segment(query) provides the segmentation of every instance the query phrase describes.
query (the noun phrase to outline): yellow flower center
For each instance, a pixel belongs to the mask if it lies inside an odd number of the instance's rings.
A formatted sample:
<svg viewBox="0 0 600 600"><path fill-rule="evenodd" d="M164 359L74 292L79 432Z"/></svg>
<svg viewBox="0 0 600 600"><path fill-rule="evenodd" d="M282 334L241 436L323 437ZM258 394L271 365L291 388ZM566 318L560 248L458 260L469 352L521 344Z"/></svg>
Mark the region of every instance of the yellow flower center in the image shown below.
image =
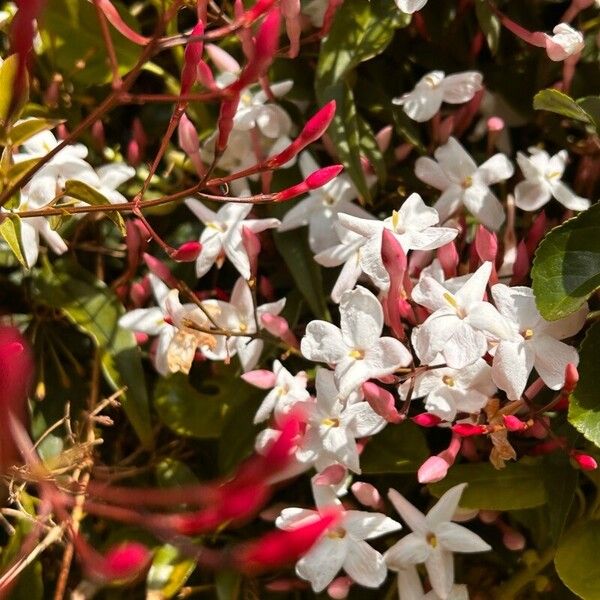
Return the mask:
<svg viewBox="0 0 600 600"><path fill-rule="evenodd" d="M534 334L534 332L532 329L528 328L522 332L522 335L525 340L528 340L532 338Z"/></svg>
<svg viewBox="0 0 600 600"><path fill-rule="evenodd" d="M323 425L327 427L339 427L340 425L340 421L338 418L332 417L328 417L324 419L323 419L321 423Z"/></svg>
<svg viewBox="0 0 600 600"><path fill-rule="evenodd" d="M336 528L328 532L327 535L330 539L342 539L346 536L346 532L344 529L340 527L341 528Z"/></svg>
<svg viewBox="0 0 600 600"><path fill-rule="evenodd" d="M438 543L437 537L432 533L428 533L426 538L427 542L432 548L436 548Z"/></svg>
<svg viewBox="0 0 600 600"><path fill-rule="evenodd" d="M400 220L399 214L398 211L394 210L392 214L392 226L395 231L398 227Z"/></svg>
<svg viewBox="0 0 600 600"><path fill-rule="evenodd" d="M465 177L461 184L462 188L465 189L466 189L472 186L473 184L473 178L470 176L466 176L468 177Z"/></svg>
<svg viewBox="0 0 600 600"><path fill-rule="evenodd" d="M357 360L361 360L364 359L365 354L364 350L354 349L349 352L349 356Z"/></svg>
<svg viewBox="0 0 600 600"><path fill-rule="evenodd" d="M227 226L221 223L215 222L210 222L206 224L207 229L208 228L213 229L219 232L223 233L227 230Z"/></svg>
<svg viewBox="0 0 600 600"><path fill-rule="evenodd" d="M455 381L454 380L451 376L447 375L444 375L442 378L443 383L448 386L452 387L455 385Z"/></svg>
<svg viewBox="0 0 600 600"><path fill-rule="evenodd" d="M247 331L248 327L245 323L241 322L240 322L238 326L239 331L243 333Z"/></svg>

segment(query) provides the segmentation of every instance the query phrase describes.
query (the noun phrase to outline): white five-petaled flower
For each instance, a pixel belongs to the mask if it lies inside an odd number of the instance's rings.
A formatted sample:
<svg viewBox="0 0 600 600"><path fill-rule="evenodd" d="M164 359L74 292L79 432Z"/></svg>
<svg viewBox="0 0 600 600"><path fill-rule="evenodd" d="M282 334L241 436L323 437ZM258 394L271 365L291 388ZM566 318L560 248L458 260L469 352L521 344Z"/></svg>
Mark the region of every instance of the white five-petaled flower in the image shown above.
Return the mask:
<svg viewBox="0 0 600 600"><path fill-rule="evenodd" d="M482 89L482 74L473 70L454 74L446 77L444 71L432 71L420 79L412 91L392 100L394 104L402 105L405 113L412 119L418 122L424 122L430 120L440 109L443 102L454 104L460 104L470 101L478 91Z"/></svg>
<svg viewBox="0 0 600 600"><path fill-rule="evenodd" d="M579 357L576 349L558 340L575 335L584 324L588 308L585 306L573 314L561 320L550 322L542 318L535 304L535 299L531 288L522 286L510 287L503 284L497 284L492 287L492 295L499 312L507 318L513 327L510 335L501 340L495 349L492 370L492 376L496 384L507 393L510 400L520 399L533 367L548 387L555 390L559 389L564 385L565 370L568 363L578 364Z"/></svg>
<svg viewBox="0 0 600 600"><path fill-rule="evenodd" d="M553 37L545 33L546 49L549 58L553 61L562 61L582 51L585 44L582 33L574 29L568 23L560 23L553 28Z"/></svg>
<svg viewBox="0 0 600 600"><path fill-rule="evenodd" d="M256 424L265 421L273 412L277 416L286 414L299 402L307 401L310 395L306 389L307 383L307 376L304 370L293 376L279 360L273 360L273 371L253 371L242 375L242 379L253 385L263 388L272 388L262 402L255 415L254 422Z"/></svg>
<svg viewBox="0 0 600 600"><path fill-rule="evenodd" d="M342 398L336 385L333 372L323 368L318 368L316 376L316 402L305 404L309 424L301 448L296 456L303 462L323 463L325 461L337 462L356 473L360 473L359 456L355 440L373 435L382 430L388 422L374 411L367 402L351 396L347 399Z"/></svg>
<svg viewBox="0 0 600 600"><path fill-rule="evenodd" d="M397 7L403 12L408 14L412 14L422 9L426 5L428 0L395 0Z"/></svg>
<svg viewBox="0 0 600 600"><path fill-rule="evenodd" d="M455 229L436 226L440 220L437 211L433 208L426 206L419 194L412 193L402 204L398 211L394 211L392 216L387 218L382 222L378 220L363 219L342 213L338 217L340 224L347 229L361 235L367 240L360 250L360 262L362 270L382 289L386 290L389 286L389 276L382 260L382 234L385 228L392 232L406 253L410 250L430 250L438 248L453 240L459 232Z"/></svg>
<svg viewBox="0 0 600 600"><path fill-rule="evenodd" d="M590 201L577 195L561 181L568 159L567 151L563 150L551 157L546 151L535 148L529 148L530 156L517 152L517 161L526 179L515 186L515 202L518 207L527 211L535 211L543 206L553 197L570 210L586 210L590 205Z"/></svg>
<svg viewBox="0 0 600 600"><path fill-rule="evenodd" d="M358 285L354 290L346 292L342 295L340 306L340 320L341 328L324 321L313 321L308 324L305 335L301 342L301 353L309 360L335 365L335 377L343 399L360 385L369 379L381 377L391 374L399 368L407 366L412 360L410 353L401 342L391 337L381 337L384 323L383 309L377 298L370 291Z"/></svg>
<svg viewBox="0 0 600 600"><path fill-rule="evenodd" d="M244 247L242 237L242 227L246 227L255 233L261 232L267 229L277 227L281 222L277 219L272 218L264 219L246 219L252 208L252 204L228 203L222 206L217 213L207 208L199 201L193 198L188 198L184 202L205 226L200 238L202 249L196 263L196 275L201 277L208 272L215 262L220 268L226 256L245 280L250 278L250 269L249 260Z"/></svg>
<svg viewBox="0 0 600 600"><path fill-rule="evenodd" d="M492 264L486 261L454 294L432 277L424 277L420 283L419 302L433 312L423 324L413 330L412 340L417 353L423 364L432 364L440 353L449 367L460 370L480 358L488 351L488 335L501 337L507 335L511 331L509 322L496 309L493 305L483 300L486 288L491 272Z"/></svg>
<svg viewBox="0 0 600 600"><path fill-rule="evenodd" d="M463 205L483 224L490 229L498 230L505 219L504 210L499 200L491 191L489 186L509 178L513 175L514 167L505 155L501 153L494 155L478 167L472 158L455 138L451 137L446 144L437 148L434 154L436 160L426 157L421 157L416 161L415 172L418 178L443 193L434 206L440 215L440 221L443 222L447 219Z"/></svg>
<svg viewBox="0 0 600 600"><path fill-rule="evenodd" d="M345 213L367 219L374 218L368 212L352 202L358 195L356 189L347 175L341 174L323 186L310 192L307 198L302 200L286 213L279 228L279 231L288 231L308 224L309 230L309 244L312 251L318 253L336 244L337 238L334 227L338 213ZM303 177L307 177L320 167L308 153L304 152L300 155L299 164Z"/></svg>
<svg viewBox="0 0 600 600"><path fill-rule="evenodd" d="M348 510L342 512L340 519L312 548L296 565L296 572L299 577L310 582L314 593L322 592L342 568L355 582L365 587L377 588L385 581L387 569L382 555L368 544L366 540L374 539L402 529L400 524L382 513ZM317 518L320 510L333 506L341 506L330 486L313 485L317 511L299 508L285 508L276 521L276 526L285 530L292 530Z"/></svg>
<svg viewBox="0 0 600 600"><path fill-rule="evenodd" d="M425 397L425 409L445 421L453 422L458 412L469 413L477 413L485 406L488 400L496 391L496 387L492 381L491 368L483 359L477 359L474 363L461 369L441 368L433 368L416 377L414 381L413 398ZM402 398L406 398L411 385L410 379L399 387L399 391ZM436 360L432 366L443 363L443 360Z"/></svg>
<svg viewBox="0 0 600 600"><path fill-rule="evenodd" d="M399 571L415 564L425 563L431 585L436 594L443 600L449 599L454 583L454 571L453 552L473 553L487 551L491 549L479 536L462 526L452 522L453 516L457 509L460 498L467 484L462 483L447 490L426 515L422 513L395 490L391 489L388 496L393 505L412 531L393 546L384 555L389 568Z"/></svg>
<svg viewBox="0 0 600 600"><path fill-rule="evenodd" d="M228 338L224 335L216 335L216 345L213 349L203 348L204 355L211 360L225 360L229 357L237 354L243 369L245 373L254 368L259 360L264 344L263 340L251 337L263 328L261 317L266 314L278 315L283 309L285 305L285 297L275 302L259 305L255 310L251 291L246 281L242 278L238 278L232 290L229 302L218 300L208 300L202 303L208 309L215 308L214 321L224 330L236 334Z"/></svg>

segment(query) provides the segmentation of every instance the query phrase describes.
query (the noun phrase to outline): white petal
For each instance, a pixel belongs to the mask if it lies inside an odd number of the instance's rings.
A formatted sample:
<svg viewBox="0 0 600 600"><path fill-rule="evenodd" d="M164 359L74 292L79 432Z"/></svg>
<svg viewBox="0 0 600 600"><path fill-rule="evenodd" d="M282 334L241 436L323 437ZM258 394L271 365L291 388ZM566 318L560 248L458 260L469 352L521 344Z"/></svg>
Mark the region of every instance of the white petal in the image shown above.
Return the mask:
<svg viewBox="0 0 600 600"><path fill-rule="evenodd" d="M502 153L498 153L493 156L480 165L477 171L477 176L484 185L491 185L510 178L514 173L514 167L511 161Z"/></svg>
<svg viewBox="0 0 600 600"><path fill-rule="evenodd" d="M446 491L428 513L426 519L430 528L434 529L440 524L451 520L458 507L460 499L467 485L465 482L454 486Z"/></svg>
<svg viewBox="0 0 600 600"><path fill-rule="evenodd" d="M399 596L400 600L424 600L424 589L419 575L415 567L406 567L398 570L397 583Z"/></svg>
<svg viewBox="0 0 600 600"><path fill-rule="evenodd" d="M323 321L312 321L307 326L305 335L301 341L301 351L304 357L313 361L335 364L348 355L349 349L342 339L342 334L339 328L330 323Z"/></svg>
<svg viewBox="0 0 600 600"><path fill-rule="evenodd" d="M430 207L426 206L420 195L414 192L403 202L398 212L400 219L400 226L406 229L422 231L439 223L439 216L436 210Z"/></svg>
<svg viewBox="0 0 600 600"><path fill-rule="evenodd" d="M333 301L339 303L344 292L353 289L362 273L362 270L357 258L351 257L344 265L332 290L331 297Z"/></svg>
<svg viewBox="0 0 600 600"><path fill-rule="evenodd" d="M419 157L415 163L415 175L421 180L431 186L439 190L445 190L451 183L439 164L434 160L428 157Z"/></svg>
<svg viewBox="0 0 600 600"><path fill-rule="evenodd" d="M341 331L346 345L353 349L366 350L376 343L380 336L383 328L383 309L378 299L369 291L361 286L357 286L354 290L343 294L340 304L340 311Z"/></svg>
<svg viewBox="0 0 600 600"><path fill-rule="evenodd" d="M485 336L482 332L474 330L470 325L459 319L450 338L448 338L444 347L442 353L449 367L457 369L463 368L473 363L487 352L487 340Z"/></svg>
<svg viewBox="0 0 600 600"><path fill-rule="evenodd" d="M119 319L119 325L124 328L134 331L145 333L149 335L158 335L163 327L166 325L162 310L157 307L146 309L136 309L126 313Z"/></svg>
<svg viewBox="0 0 600 600"><path fill-rule="evenodd" d="M454 566L452 553L442 550L439 546L432 551L425 564L429 577L430 583L433 589L442 600L447 600L451 592L454 581Z"/></svg>
<svg viewBox="0 0 600 600"><path fill-rule="evenodd" d="M504 208L496 196L487 187L480 185L473 185L466 189L463 195L463 202L466 208L484 225L489 229L496 231L500 228L505 219Z"/></svg>
<svg viewBox="0 0 600 600"><path fill-rule="evenodd" d="M559 181L552 185L552 193L555 198L568 209L578 211L586 210L590 206L591 202L584 198L578 196L563 183Z"/></svg>
<svg viewBox="0 0 600 600"><path fill-rule="evenodd" d="M424 122L429 120L440 110L443 98L443 90L440 86L436 88L416 89L400 98L398 102L402 104L404 112L412 119L418 122Z"/></svg>
<svg viewBox="0 0 600 600"><path fill-rule="evenodd" d="M468 102L473 98L476 92L482 89L482 74L476 71L465 71L467 72L457 73L446 77L443 82L443 98L445 102L456 104Z"/></svg>
<svg viewBox="0 0 600 600"><path fill-rule="evenodd" d="M547 335L534 336L532 339L535 356L534 367L546 385L554 390L560 389L564 384L565 369L568 363L572 363L577 367L579 360L579 356L576 349Z"/></svg>
<svg viewBox="0 0 600 600"><path fill-rule="evenodd" d="M494 381L498 387L506 392L509 399L514 400L521 398L527 384L533 366L534 358L534 353L529 344L522 341L501 341L497 347L494 356L492 368L492 376Z"/></svg>
<svg viewBox="0 0 600 600"><path fill-rule="evenodd" d="M367 542L360 540L350 542L347 555L343 565L345 572L355 581L360 585L370 588L378 588L384 581L387 574L387 568L383 556L367 543Z"/></svg>
<svg viewBox="0 0 600 600"><path fill-rule="evenodd" d="M444 522L435 527L435 534L442 546L452 552L470 553L475 552L483 552L492 549L489 545L476 534L464 527L455 523L449 522Z"/></svg>
<svg viewBox="0 0 600 600"><path fill-rule="evenodd" d="M347 537L341 538L332 538L325 536L302 558L298 562L296 566L296 574L301 578L310 581L312 586L313 591L317 593L322 591L329 585L341 568L347 556L348 548L348 541Z"/></svg>
<svg viewBox="0 0 600 600"><path fill-rule="evenodd" d="M471 305L482 301L484 297L486 289L492 270L492 262L486 261L476 270L456 293L455 296L461 306L467 308Z"/></svg>
<svg viewBox="0 0 600 600"><path fill-rule="evenodd" d="M541 180L536 180L530 181L526 180L517 184L515 188L515 205L522 210L529 211L534 211L539 209L547 203L551 197L551 192L549 186L545 185Z"/></svg>
<svg viewBox="0 0 600 600"><path fill-rule="evenodd" d="M384 556L388 567L394 570L399 570L411 565L422 563L428 558L431 552L431 546L426 542L425 538L412 532L403 538L386 551Z"/></svg>
<svg viewBox="0 0 600 600"><path fill-rule="evenodd" d="M194 198L188 198L184 200L186 206L190 209L199 220L205 224L211 222L216 221L217 217L216 213L209 209L205 206L198 200Z"/></svg>
<svg viewBox="0 0 600 600"><path fill-rule="evenodd" d="M446 175L452 178L455 183L460 183L474 174L477 170L477 165L459 142L454 137L450 137L447 143L436 150L434 154L436 159L440 164Z"/></svg>
<svg viewBox="0 0 600 600"><path fill-rule="evenodd" d="M442 224L458 211L463 203L464 195L464 190L459 185L453 184L449 184L440 197L434 204L434 208L439 213L440 221Z"/></svg>
<svg viewBox="0 0 600 600"><path fill-rule="evenodd" d="M367 402L362 401L347 407L343 413L345 421L347 419L350 424L355 437L360 438L374 435L383 429L387 423L385 419L376 413Z"/></svg>
<svg viewBox="0 0 600 600"><path fill-rule="evenodd" d="M363 511L347 510L344 516L344 528L355 538L361 540L374 539L401 529L401 525L397 522L385 515L380 513L372 513Z"/></svg>
<svg viewBox="0 0 600 600"><path fill-rule="evenodd" d="M393 506L414 533L425 536L429 529L429 527L425 515L415 507L398 492L391 488L388 493L388 497Z"/></svg>

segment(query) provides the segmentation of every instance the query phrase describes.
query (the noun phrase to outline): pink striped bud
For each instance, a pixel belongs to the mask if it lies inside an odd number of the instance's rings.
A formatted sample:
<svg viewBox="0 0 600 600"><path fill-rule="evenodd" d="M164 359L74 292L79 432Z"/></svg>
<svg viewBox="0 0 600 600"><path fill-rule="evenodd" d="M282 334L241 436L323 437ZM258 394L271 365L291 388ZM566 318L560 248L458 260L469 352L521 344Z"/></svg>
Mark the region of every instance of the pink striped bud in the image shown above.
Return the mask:
<svg viewBox="0 0 600 600"><path fill-rule="evenodd" d="M192 262L197 259L202 250L202 245L196 241L183 242L179 247L169 254L172 259L177 262Z"/></svg>
<svg viewBox="0 0 600 600"><path fill-rule="evenodd" d="M147 253L144 253L143 258L149 270L166 284L170 287L176 287L177 282L168 267L163 262Z"/></svg>
<svg viewBox="0 0 600 600"><path fill-rule="evenodd" d="M199 151L199 137L195 127L185 113L183 113L178 124L178 144L187 155L196 155Z"/></svg>
<svg viewBox="0 0 600 600"><path fill-rule="evenodd" d="M236 114L240 98L239 92L232 97L221 102L219 115L217 124L218 134L216 145L216 152L218 156L225 151L233 127L235 114Z"/></svg>
<svg viewBox="0 0 600 600"><path fill-rule="evenodd" d="M568 363L565 369L565 382L563 388L563 394L569 395L574 392L575 389L579 380L579 374L576 365L572 363Z"/></svg>
<svg viewBox="0 0 600 600"><path fill-rule="evenodd" d="M510 527L506 526L503 534L502 541L506 548L514 552L522 551L526 545L526 541L524 536L518 531Z"/></svg>
<svg viewBox="0 0 600 600"><path fill-rule="evenodd" d="M528 424L517 417L513 415L503 415L503 421L505 426L508 431L515 432L522 431L528 428Z"/></svg>
<svg viewBox="0 0 600 600"><path fill-rule="evenodd" d="M324 106L308 120L297 138L286 148L278 154L269 158L266 162L268 166L273 168L283 165L296 156L299 152L322 136L331 123L335 115L336 107L336 103L333 99Z"/></svg>
<svg viewBox="0 0 600 600"><path fill-rule="evenodd" d="M209 66L204 60L200 60L197 66L197 78L200 83L207 89L212 91L216 91L219 89L216 83L212 72Z"/></svg>
<svg viewBox="0 0 600 600"><path fill-rule="evenodd" d="M365 482L355 482L351 487L351 491L358 501L364 506L372 508L376 510L382 507L382 500L379 491L372 485Z"/></svg>
<svg viewBox="0 0 600 600"><path fill-rule="evenodd" d="M308 176L303 182L289 188L280 191L273 194L273 200L277 202L284 201L296 197L309 191L324 186L340 174L343 169L343 165L331 165L317 170Z"/></svg>
<svg viewBox="0 0 600 600"><path fill-rule="evenodd" d="M398 411L395 406L395 398L390 392L371 382L367 382L362 385L362 389L365 399L376 413L384 418L389 422L394 423L398 423L402 421L404 417Z"/></svg>
<svg viewBox="0 0 600 600"><path fill-rule="evenodd" d="M431 456L421 465L417 473L418 482L422 484L434 483L440 481L446 477L450 464L445 460L438 456Z"/></svg>
<svg viewBox="0 0 600 600"><path fill-rule="evenodd" d="M590 455L575 451L570 452L570 457L577 467L578 466L581 470L588 471L596 470L598 467L597 461Z"/></svg>
<svg viewBox="0 0 600 600"><path fill-rule="evenodd" d="M422 427L434 427L438 425L442 422L442 419L436 415L429 413L425 412L414 416L411 419L414 423Z"/></svg>
<svg viewBox="0 0 600 600"><path fill-rule="evenodd" d="M466 437L481 435L488 433L487 426L474 424L464 423L459 423L452 426L452 431L461 436Z"/></svg>
<svg viewBox="0 0 600 600"><path fill-rule="evenodd" d="M459 257L455 242L449 242L437 250L437 257L442 267L446 278L450 278L456 276L457 272L457 268L459 261Z"/></svg>
<svg viewBox="0 0 600 600"><path fill-rule="evenodd" d="M274 315L270 313L261 314L261 323L265 330L266 330L272 335L280 339L289 345L295 348L299 348L299 344L297 338L291 330L289 324L285 318L279 315Z"/></svg>
<svg viewBox="0 0 600 600"><path fill-rule="evenodd" d="M249 260L251 279L255 279L257 274L258 264L258 258L261 248L260 240L257 234L246 226L242 226L242 242Z"/></svg>

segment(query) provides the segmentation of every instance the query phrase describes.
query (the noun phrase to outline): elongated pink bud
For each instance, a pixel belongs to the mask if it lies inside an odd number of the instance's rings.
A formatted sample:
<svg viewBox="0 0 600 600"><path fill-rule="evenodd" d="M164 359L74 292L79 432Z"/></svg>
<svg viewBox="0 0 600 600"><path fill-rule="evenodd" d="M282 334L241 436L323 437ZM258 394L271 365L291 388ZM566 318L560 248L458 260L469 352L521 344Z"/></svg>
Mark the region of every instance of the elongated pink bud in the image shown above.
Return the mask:
<svg viewBox="0 0 600 600"><path fill-rule="evenodd" d="M240 377L249 384L262 389L269 389L274 387L276 382L276 375L271 371L263 369L246 372Z"/></svg>
<svg viewBox="0 0 600 600"><path fill-rule="evenodd" d="M596 459L590 455L575 451L570 452L570 457L575 464L581 469L585 471L589 471L596 470L598 466Z"/></svg>
<svg viewBox="0 0 600 600"><path fill-rule="evenodd" d="M406 254L400 243L391 231L384 229L382 235L382 243L381 247L382 259L385 268L388 273L390 280L390 285L387 297L387 314L390 325L395 335L400 339L404 339L406 336L402 322L401 308L400 305L405 300L406 296L403 286L404 277L407 267L407 259Z"/></svg>
<svg viewBox="0 0 600 600"><path fill-rule="evenodd" d="M198 72L197 68L202 58L203 50L204 46L203 41L192 41L187 44L184 53L184 62L181 74L181 94L188 93L190 89L198 79ZM204 34L204 23L200 20L191 31L191 36L200 36Z"/></svg>
<svg viewBox="0 0 600 600"><path fill-rule="evenodd" d="M452 431L461 436L466 437L481 435L486 434L488 431L486 426L473 424L464 423L460 423L452 426Z"/></svg>
<svg viewBox="0 0 600 600"><path fill-rule="evenodd" d="M314 522L289 530L271 532L255 542L250 543L235 551L235 562L244 573L255 573L279 567L295 561L308 552L326 531L334 526L340 520L341 510L333 507L322 510L319 516L315 518Z"/></svg>
<svg viewBox="0 0 600 600"><path fill-rule="evenodd" d="M252 7L245 12L243 16L242 21L246 26L251 24L261 16L272 8L276 0L258 0Z"/></svg>
<svg viewBox="0 0 600 600"><path fill-rule="evenodd" d="M343 169L343 165L333 165L319 169L308 176L303 182L279 192L273 193L273 200L277 202L288 200L308 192L312 189L316 189L325 185L341 173Z"/></svg>
<svg viewBox="0 0 600 600"><path fill-rule="evenodd" d="M196 155L199 151L199 137L195 127L185 113L183 113L178 124L178 144L187 155Z"/></svg>
<svg viewBox="0 0 600 600"><path fill-rule="evenodd" d="M242 226L242 242L249 260L251 279L255 280L257 275L258 263L258 259L261 249L261 245L260 240L257 234L246 226Z"/></svg>
<svg viewBox="0 0 600 600"><path fill-rule="evenodd" d="M419 467L417 474L418 481L422 484L434 483L443 480L447 474L450 465L442 458L438 456L431 456Z"/></svg>
<svg viewBox="0 0 600 600"><path fill-rule="evenodd" d="M533 257L539 243L544 236L548 227L547 219L544 211L541 211L535 219L530 228L525 242L530 257Z"/></svg>
<svg viewBox="0 0 600 600"><path fill-rule="evenodd" d="M442 419L436 415L429 413L425 412L414 416L411 419L414 423L422 427L434 427L438 425L442 422Z"/></svg>
<svg viewBox="0 0 600 600"><path fill-rule="evenodd" d="M176 287L177 281L167 266L160 260L147 253L144 253L143 258L149 270L166 284L170 287Z"/></svg>
<svg viewBox="0 0 600 600"><path fill-rule="evenodd" d="M289 345L295 348L299 348L299 344L297 338L291 330L289 324L285 318L279 315L275 315L270 313L261 314L261 323L265 330L266 330L272 335L280 339Z"/></svg>
<svg viewBox="0 0 600 600"><path fill-rule="evenodd" d="M336 578L335 578L327 588L327 595L333 600L344 600L349 596L350 589L354 582L350 577L346 576L341 576Z"/></svg>
<svg viewBox="0 0 600 600"><path fill-rule="evenodd" d="M308 120L299 135L291 144L278 154L269 158L265 163L270 167L277 167L283 165L296 156L299 152L322 136L329 126L335 115L336 107L336 103L333 99L324 106Z"/></svg>
<svg viewBox="0 0 600 600"><path fill-rule="evenodd" d="M398 411L395 406L395 398L390 392L372 382L367 382L362 385L362 389L365 399L376 413L384 418L389 422L394 423L398 423L402 421L403 417Z"/></svg>
<svg viewBox="0 0 600 600"><path fill-rule="evenodd" d="M375 509L379 509L383 503L379 491L372 485L365 482L355 482L351 487L352 492L356 498L362 505Z"/></svg>
<svg viewBox="0 0 600 600"><path fill-rule="evenodd" d="M527 279L530 269L530 260L525 242L522 239L517 246L517 252L515 262L513 266L513 271L511 279L511 285L519 285L524 283Z"/></svg>
<svg viewBox="0 0 600 600"><path fill-rule="evenodd" d="M484 262L489 261L494 263L495 261L498 249L498 244L496 234L487 230L483 225L479 225L475 238L475 247L480 259Z"/></svg>
<svg viewBox="0 0 600 600"><path fill-rule="evenodd" d="M240 98L239 92L231 98L221 102L219 115L217 124L218 134L216 145L216 151L217 155L222 154L226 149L231 132L233 128L235 114L236 114Z"/></svg>
<svg viewBox="0 0 600 600"><path fill-rule="evenodd" d="M528 428L528 424L517 417L513 415L503 415L503 421L505 426L508 431L514 432L523 431Z"/></svg>
<svg viewBox="0 0 600 600"><path fill-rule="evenodd" d="M196 260L200 254L202 250L202 246L199 242L195 241L184 242L179 248L175 249L175 251L170 253L170 257L177 262L192 262Z"/></svg>
<svg viewBox="0 0 600 600"><path fill-rule="evenodd" d="M459 261L459 256L456 247L455 242L449 242L437 250L437 257L442 267L445 278L450 278L456 276L457 272L457 268Z"/></svg>
<svg viewBox="0 0 600 600"><path fill-rule="evenodd" d="M141 35L129 27L122 18L117 10L109 0L95 0L96 5L101 9L107 19L115 29L130 41L137 45L144 46L150 42L150 38Z"/></svg>
<svg viewBox="0 0 600 600"><path fill-rule="evenodd" d="M563 393L566 395L570 395L575 389L579 380L579 374L576 365L572 363L568 363L565 369L565 382L563 388Z"/></svg>
<svg viewBox="0 0 600 600"><path fill-rule="evenodd" d="M339 485L347 477L348 473L346 468L339 464L333 464L316 474L311 480L313 484L318 485L326 486Z"/></svg>

